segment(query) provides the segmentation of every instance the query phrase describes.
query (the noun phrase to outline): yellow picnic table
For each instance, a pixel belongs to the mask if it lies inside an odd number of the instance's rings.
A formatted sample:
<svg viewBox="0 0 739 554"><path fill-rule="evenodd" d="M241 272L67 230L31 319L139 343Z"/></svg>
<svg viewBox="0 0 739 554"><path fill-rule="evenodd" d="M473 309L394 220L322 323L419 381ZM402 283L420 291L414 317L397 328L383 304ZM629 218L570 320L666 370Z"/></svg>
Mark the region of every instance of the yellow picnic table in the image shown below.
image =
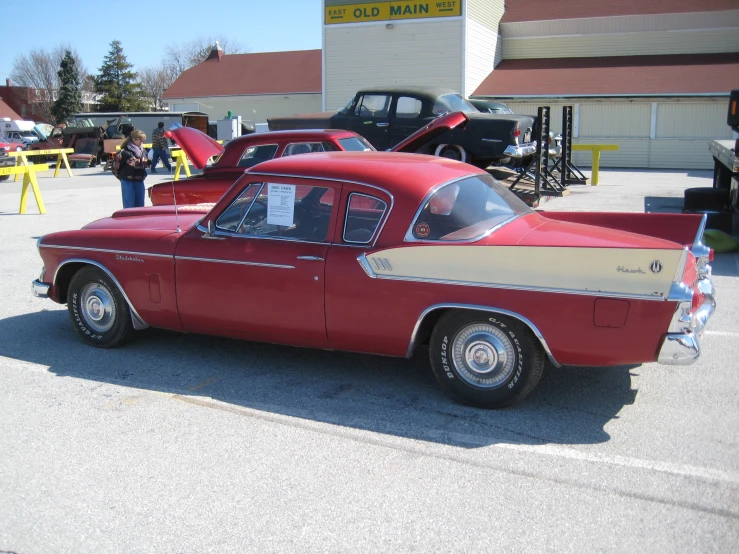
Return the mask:
<svg viewBox="0 0 739 554"><path fill-rule="evenodd" d="M581 151L590 150L592 155L591 178L591 185L598 185L599 173L600 154L602 150L611 151L618 151L620 147L616 144L572 144L570 148L574 151L579 150Z"/></svg>
<svg viewBox="0 0 739 554"><path fill-rule="evenodd" d="M63 163L69 177L73 177L68 160L67 155L74 152L74 148L62 148L60 149L36 150L24 150L13 152L8 152L9 155L19 159L21 164L25 166L29 166L27 158L30 156L50 156L55 155L57 156L57 160L53 177L57 177L60 168ZM17 180L19 173L16 173L14 180ZM38 169L38 164L35 165ZM48 170L48 164L46 168Z"/></svg>
<svg viewBox="0 0 739 554"><path fill-rule="evenodd" d="M46 211L36 177L36 171L44 171L49 169L48 164L33 164L29 165L19 165L11 167L0 168L0 176L5 175L24 175L21 196L19 213L23 215L26 211L29 184L32 189L37 204L41 214L45 214Z"/></svg>

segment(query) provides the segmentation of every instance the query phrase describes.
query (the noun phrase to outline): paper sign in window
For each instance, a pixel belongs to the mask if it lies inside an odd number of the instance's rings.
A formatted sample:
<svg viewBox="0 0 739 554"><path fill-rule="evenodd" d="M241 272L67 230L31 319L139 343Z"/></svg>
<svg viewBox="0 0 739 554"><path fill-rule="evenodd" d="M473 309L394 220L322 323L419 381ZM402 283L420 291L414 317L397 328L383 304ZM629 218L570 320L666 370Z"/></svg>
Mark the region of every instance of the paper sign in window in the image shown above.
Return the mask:
<svg viewBox="0 0 739 554"><path fill-rule="evenodd" d="M296 185L268 184L268 200L267 223L271 225L290 226L294 225L294 210L296 189Z"/></svg>

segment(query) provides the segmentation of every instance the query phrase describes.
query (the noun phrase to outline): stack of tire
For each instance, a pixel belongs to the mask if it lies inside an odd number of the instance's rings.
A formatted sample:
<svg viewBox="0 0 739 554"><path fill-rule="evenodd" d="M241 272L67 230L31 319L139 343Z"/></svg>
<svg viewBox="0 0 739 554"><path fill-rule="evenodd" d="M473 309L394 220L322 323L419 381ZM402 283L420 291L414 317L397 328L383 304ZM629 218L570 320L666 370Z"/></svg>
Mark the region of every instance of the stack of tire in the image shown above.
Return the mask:
<svg viewBox="0 0 739 554"><path fill-rule="evenodd" d="M732 234L732 213L730 207L730 189L707 187L700 187L698 188L689 188L684 191L684 202L683 213L698 214L708 214L706 228L719 230L728 234Z"/></svg>

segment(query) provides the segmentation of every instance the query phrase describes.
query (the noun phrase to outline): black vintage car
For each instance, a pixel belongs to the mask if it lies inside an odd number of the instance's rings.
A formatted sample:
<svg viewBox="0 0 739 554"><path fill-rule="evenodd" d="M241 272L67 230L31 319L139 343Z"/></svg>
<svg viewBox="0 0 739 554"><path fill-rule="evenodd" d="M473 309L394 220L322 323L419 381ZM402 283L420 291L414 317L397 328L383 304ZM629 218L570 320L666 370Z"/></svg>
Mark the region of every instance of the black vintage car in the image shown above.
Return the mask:
<svg viewBox="0 0 739 554"><path fill-rule="evenodd" d="M535 153L535 144L531 144L536 123L536 117L523 115L482 113L463 97L452 90L439 88L391 87L360 90L343 108L337 111L268 119L269 130L316 129L343 129L353 131L363 136L378 150L386 150L392 147L443 113L462 111L468 116L469 122L463 127L457 128L441 135L418 152L453 158L484 168L493 163L520 164Z"/></svg>

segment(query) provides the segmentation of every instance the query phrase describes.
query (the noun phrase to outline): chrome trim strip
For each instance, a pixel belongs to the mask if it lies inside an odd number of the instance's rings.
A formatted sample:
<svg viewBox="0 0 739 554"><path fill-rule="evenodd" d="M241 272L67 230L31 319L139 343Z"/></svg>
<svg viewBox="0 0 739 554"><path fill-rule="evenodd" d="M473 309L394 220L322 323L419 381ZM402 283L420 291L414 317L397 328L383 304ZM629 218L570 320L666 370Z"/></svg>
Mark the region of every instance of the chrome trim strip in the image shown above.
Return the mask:
<svg viewBox="0 0 739 554"><path fill-rule="evenodd" d="M672 282L675 284L681 284L685 269L687 261L688 248L684 247L682 251L681 257L675 271Z"/></svg>
<svg viewBox="0 0 739 554"><path fill-rule="evenodd" d="M370 278L437 284L513 290L535 292L578 295L583 296L595 296L607 298L659 301L666 300L660 295L647 295L589 290L525 286L503 283L486 283L424 278L410 278L412 277L379 274L367 269L371 267L364 253L356 259ZM376 264L374 258L370 258Z"/></svg>
<svg viewBox="0 0 739 554"><path fill-rule="evenodd" d="M64 266L70 263L82 263L95 266L105 272L118 288L128 305L131 312L132 322L135 330L141 330L149 327L147 323L143 320L136 310L120 283L108 268L107 268L98 262L86 259L71 258L62 262L57 268L52 283L56 285L59 270Z"/></svg>
<svg viewBox="0 0 739 554"><path fill-rule="evenodd" d="M390 206L383 222L377 230L375 236L374 241L368 246L374 247L378 239L381 235L385 225L389 219L394 206L394 196L384 188L362 182L345 179L341 179L330 177L318 177L301 175L297 175L257 172L246 171L245 174L272 177L276 177L311 180L326 181L359 185L381 191L390 198Z"/></svg>
<svg viewBox="0 0 739 554"><path fill-rule="evenodd" d="M562 366L555 360L547 343L539 329L528 319L521 315L511 311L484 306L450 303L448 304L436 304L424 310L418 319L413 331L406 357L410 358L414 349L418 331L423 320L430 313L438 309L448 309L446 308L471 310L502 314L518 320L528 326L540 342L550 362L557 368Z"/></svg>
<svg viewBox="0 0 739 554"><path fill-rule="evenodd" d="M299 260L312 261L324 261L324 258L317 256L297 256L298 261Z"/></svg>
<svg viewBox="0 0 739 554"><path fill-rule="evenodd" d="M159 254L147 253L132 251L128 251L105 249L72 246L54 245L47 245L45 244L40 247L45 248L63 249L76 250L92 252L97 252L128 255L143 256L165 258L172 258L175 256L168 254Z"/></svg>
<svg viewBox="0 0 739 554"><path fill-rule="evenodd" d="M693 245L693 249L696 249L698 246L702 246L702 239L707 223L707 214L703 214L703 216L696 235Z"/></svg>
<svg viewBox="0 0 739 554"><path fill-rule="evenodd" d="M370 243L375 236L380 228L379 222L380 224L387 213L387 204L384 200L363 193L351 192L347 199L344 221L341 238L343 242L348 243L362 244L363 245ZM378 224L369 240L365 241L350 241L345 238L346 230L346 225L349 214L349 206L353 195L362 196L378 201L383 204L383 212L378 220Z"/></svg>
<svg viewBox="0 0 739 554"><path fill-rule="evenodd" d="M198 261L203 262L218 263L232 265L242 265L283 269L295 269L295 267L291 265L286 265L251 262L241 261L223 260L207 258L180 256L176 256L176 260Z"/></svg>
<svg viewBox="0 0 739 554"><path fill-rule="evenodd" d="M220 231L216 228L213 235L215 237L243 239L267 240L289 242L297 242L305 244L328 245L333 245L331 242L322 242L308 241L294 238L250 235L238 234L232 232ZM206 228L199 224L196 229L204 233L208 232ZM365 247L368 245L363 245L361 246Z"/></svg>

